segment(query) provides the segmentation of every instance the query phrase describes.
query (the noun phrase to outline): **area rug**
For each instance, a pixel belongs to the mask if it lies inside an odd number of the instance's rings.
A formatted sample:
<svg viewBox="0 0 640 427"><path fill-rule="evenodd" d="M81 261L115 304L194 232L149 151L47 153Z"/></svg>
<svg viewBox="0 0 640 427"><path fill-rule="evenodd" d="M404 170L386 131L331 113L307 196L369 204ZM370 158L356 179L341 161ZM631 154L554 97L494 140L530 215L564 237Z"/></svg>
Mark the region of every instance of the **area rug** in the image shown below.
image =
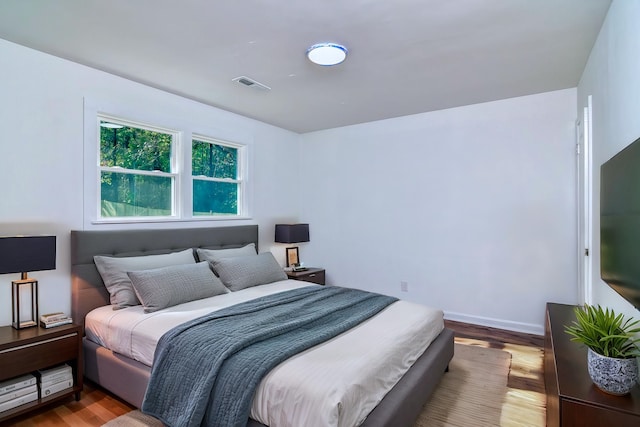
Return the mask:
<svg viewBox="0 0 640 427"><path fill-rule="evenodd" d="M445 374L433 395L425 405L415 424L415 427L479 427L500 426L501 409L507 393L507 384L512 355L508 352L479 346L456 344L454 357L450 363L449 372ZM102 427L162 427L163 423L136 410L108 422Z"/></svg>
<svg viewBox="0 0 640 427"><path fill-rule="evenodd" d="M477 346L456 344L454 357L450 363L449 372L444 375L436 390L424 407L416 422L414 427L490 427L501 426L501 417L503 404L507 398L508 386L508 377L511 364L511 354L505 351Z"/></svg>
<svg viewBox="0 0 640 427"><path fill-rule="evenodd" d="M135 411L130 412L110 421L102 426L104 427L164 427L163 423L153 417L144 414L138 410L133 410Z"/></svg>

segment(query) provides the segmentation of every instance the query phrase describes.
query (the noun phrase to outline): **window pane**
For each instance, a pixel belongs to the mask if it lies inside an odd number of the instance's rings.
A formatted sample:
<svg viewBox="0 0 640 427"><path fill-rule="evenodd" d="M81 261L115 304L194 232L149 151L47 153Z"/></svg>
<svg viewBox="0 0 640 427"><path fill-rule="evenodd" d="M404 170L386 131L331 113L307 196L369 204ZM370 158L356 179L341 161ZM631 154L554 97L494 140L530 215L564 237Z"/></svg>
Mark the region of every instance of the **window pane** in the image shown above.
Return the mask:
<svg viewBox="0 0 640 427"><path fill-rule="evenodd" d="M204 176L212 178L221 178L238 179L238 149L231 147L195 140L193 140L192 151L192 176Z"/></svg>
<svg viewBox="0 0 640 427"><path fill-rule="evenodd" d="M135 217L172 216L172 178L107 172L101 172L101 217Z"/></svg>
<svg viewBox="0 0 640 427"><path fill-rule="evenodd" d="M237 215L238 184L234 183L218 182L206 181L193 179L193 215L198 216L227 215L225 214Z"/></svg>
<svg viewBox="0 0 640 427"><path fill-rule="evenodd" d="M100 124L100 165L111 167L115 166L135 170L143 170L147 171L158 170L164 172L171 172L171 161L172 135L165 133L121 125L101 119Z"/></svg>

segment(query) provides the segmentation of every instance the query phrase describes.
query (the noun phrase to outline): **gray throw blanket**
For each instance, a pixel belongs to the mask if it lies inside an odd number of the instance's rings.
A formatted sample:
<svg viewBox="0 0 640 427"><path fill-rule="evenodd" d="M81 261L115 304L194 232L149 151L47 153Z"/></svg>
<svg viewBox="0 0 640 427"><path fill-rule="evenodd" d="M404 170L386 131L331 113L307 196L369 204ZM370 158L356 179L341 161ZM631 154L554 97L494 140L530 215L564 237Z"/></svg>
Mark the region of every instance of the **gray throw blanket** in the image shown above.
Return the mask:
<svg viewBox="0 0 640 427"><path fill-rule="evenodd" d="M255 389L264 376L275 366L294 355L334 337L373 316L398 299L354 289L334 287L309 287L282 292L235 305L209 314L176 327L162 336L156 349L151 376L141 410L158 418L170 427L218 426L226 427L247 425Z"/></svg>

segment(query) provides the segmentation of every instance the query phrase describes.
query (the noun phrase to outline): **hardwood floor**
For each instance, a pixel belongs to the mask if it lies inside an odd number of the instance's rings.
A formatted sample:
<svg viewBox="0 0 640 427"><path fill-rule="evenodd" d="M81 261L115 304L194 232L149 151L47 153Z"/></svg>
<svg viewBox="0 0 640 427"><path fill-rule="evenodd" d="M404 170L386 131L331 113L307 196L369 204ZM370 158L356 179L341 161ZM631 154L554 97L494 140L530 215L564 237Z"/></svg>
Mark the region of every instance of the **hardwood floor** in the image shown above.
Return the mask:
<svg viewBox="0 0 640 427"><path fill-rule="evenodd" d="M510 408L504 425L532 425L525 423L521 423L518 419L527 419L527 404L533 400L539 401L544 398L544 381L542 357L544 340L542 336L531 335L450 321L445 321L446 326L455 332L457 342L500 349L512 353L512 365L508 380ZM59 426L64 427L99 426L135 408L97 386L86 380L80 401L70 400L60 405L44 408L24 416L15 418L5 423L0 423L0 427L12 426L21 427L37 427Z"/></svg>
<svg viewBox="0 0 640 427"><path fill-rule="evenodd" d="M534 335L493 328L483 326L464 323L449 320L445 320L445 326L454 331L456 337L477 339L489 342L493 348L502 348L504 343L544 348L544 337L540 335Z"/></svg>
<svg viewBox="0 0 640 427"><path fill-rule="evenodd" d="M101 426L107 422L134 409L135 408L85 379L83 392L79 401L71 398L63 404L43 408L23 416L17 417L0 424L1 427L15 426L19 427L78 426Z"/></svg>

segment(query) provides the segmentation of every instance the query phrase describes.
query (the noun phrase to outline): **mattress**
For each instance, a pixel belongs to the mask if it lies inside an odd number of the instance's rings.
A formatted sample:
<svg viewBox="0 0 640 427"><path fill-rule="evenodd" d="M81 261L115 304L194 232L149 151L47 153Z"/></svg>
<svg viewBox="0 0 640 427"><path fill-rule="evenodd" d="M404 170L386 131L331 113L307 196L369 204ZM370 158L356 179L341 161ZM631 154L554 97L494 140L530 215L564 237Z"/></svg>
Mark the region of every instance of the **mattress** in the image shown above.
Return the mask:
<svg viewBox="0 0 640 427"><path fill-rule="evenodd" d="M275 368L263 379L256 390L251 413L252 418L266 425L291 426L351 426L361 424L369 413L398 381L443 329L443 311L404 301L397 301L374 317L335 338L292 357ZM319 286L300 281L286 280L174 306L157 312L145 314L141 306L114 311L109 305L95 309L86 317L86 334L89 339L114 351L151 367L156 344L163 334L176 325L218 309L262 296L305 286Z"/></svg>

